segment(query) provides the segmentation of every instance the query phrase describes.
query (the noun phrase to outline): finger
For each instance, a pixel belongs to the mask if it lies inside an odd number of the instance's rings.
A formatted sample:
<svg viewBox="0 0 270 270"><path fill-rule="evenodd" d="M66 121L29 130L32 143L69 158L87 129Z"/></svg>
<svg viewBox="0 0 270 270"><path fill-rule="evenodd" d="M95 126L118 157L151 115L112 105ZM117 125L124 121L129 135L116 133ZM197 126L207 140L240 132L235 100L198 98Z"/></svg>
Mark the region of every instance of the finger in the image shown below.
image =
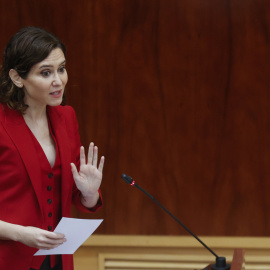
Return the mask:
<svg viewBox="0 0 270 270"><path fill-rule="evenodd" d="M59 239L55 240L49 244L53 245L60 245L67 241L66 238L62 238L64 239Z"/></svg>
<svg viewBox="0 0 270 270"><path fill-rule="evenodd" d="M84 148L85 147L81 146L80 151L80 163L81 167L83 165L85 165L85 153Z"/></svg>
<svg viewBox="0 0 270 270"><path fill-rule="evenodd" d="M40 243L44 246L50 247L51 246L60 245L67 241L65 238L59 239L53 239L47 238L45 239Z"/></svg>
<svg viewBox="0 0 270 270"><path fill-rule="evenodd" d="M102 173L104 165L105 159L105 158L103 155L100 160L100 161L99 165L98 170Z"/></svg>
<svg viewBox="0 0 270 270"><path fill-rule="evenodd" d="M51 239L64 239L65 237L65 235L61 233L49 232L51 233L47 234L47 237Z"/></svg>
<svg viewBox="0 0 270 270"><path fill-rule="evenodd" d="M63 244L65 242L59 242L55 243L44 243L40 244L38 248L40 249L44 249L47 250L55 248Z"/></svg>
<svg viewBox="0 0 270 270"><path fill-rule="evenodd" d="M96 145L94 148L93 164L94 167L97 167L98 155L98 148Z"/></svg>
<svg viewBox="0 0 270 270"><path fill-rule="evenodd" d="M77 179L79 176L79 174L76 167L74 163L71 163L71 169L73 176L74 179Z"/></svg>
<svg viewBox="0 0 270 270"><path fill-rule="evenodd" d="M94 148L94 144L92 141L89 146L88 153L88 162L86 163L91 164L92 164L93 160L93 154Z"/></svg>
<svg viewBox="0 0 270 270"><path fill-rule="evenodd" d="M64 234L51 232L47 232L44 236L44 240L43 238L42 243L45 245L49 245L47 246L51 245L51 246L55 245L59 245L67 241Z"/></svg>

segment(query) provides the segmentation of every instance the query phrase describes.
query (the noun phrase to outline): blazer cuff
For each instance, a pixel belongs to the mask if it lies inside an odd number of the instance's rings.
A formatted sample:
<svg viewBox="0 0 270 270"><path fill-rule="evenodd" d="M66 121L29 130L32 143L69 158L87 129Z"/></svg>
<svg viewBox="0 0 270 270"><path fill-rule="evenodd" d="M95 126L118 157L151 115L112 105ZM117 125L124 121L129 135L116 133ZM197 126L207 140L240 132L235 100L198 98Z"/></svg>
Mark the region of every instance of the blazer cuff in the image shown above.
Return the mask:
<svg viewBox="0 0 270 270"><path fill-rule="evenodd" d="M101 192L102 191L98 190L99 194L99 198L95 206L91 208L88 208L84 206L81 202L81 198L80 194L82 193L77 193L77 195L74 202L75 206L79 211L87 213L93 213L97 211L102 207L103 203Z"/></svg>

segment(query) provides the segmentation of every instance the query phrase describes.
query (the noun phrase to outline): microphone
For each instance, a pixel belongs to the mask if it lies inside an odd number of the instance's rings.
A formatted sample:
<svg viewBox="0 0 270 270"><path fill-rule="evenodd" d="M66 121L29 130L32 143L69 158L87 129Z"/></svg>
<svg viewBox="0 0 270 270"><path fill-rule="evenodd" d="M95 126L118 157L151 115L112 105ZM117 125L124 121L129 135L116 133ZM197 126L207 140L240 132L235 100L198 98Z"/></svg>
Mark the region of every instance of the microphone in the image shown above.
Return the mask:
<svg viewBox="0 0 270 270"><path fill-rule="evenodd" d="M179 224L190 234L198 241L210 252L216 257L216 263L211 265L211 269L214 270L228 270L231 268L230 264L227 264L226 262L226 258L224 257L220 257L212 250L197 236L180 221L172 214L161 204L151 195L142 188L129 176L125 174L122 174L121 178L128 184L137 188L147 195L150 198L157 204L168 214Z"/></svg>

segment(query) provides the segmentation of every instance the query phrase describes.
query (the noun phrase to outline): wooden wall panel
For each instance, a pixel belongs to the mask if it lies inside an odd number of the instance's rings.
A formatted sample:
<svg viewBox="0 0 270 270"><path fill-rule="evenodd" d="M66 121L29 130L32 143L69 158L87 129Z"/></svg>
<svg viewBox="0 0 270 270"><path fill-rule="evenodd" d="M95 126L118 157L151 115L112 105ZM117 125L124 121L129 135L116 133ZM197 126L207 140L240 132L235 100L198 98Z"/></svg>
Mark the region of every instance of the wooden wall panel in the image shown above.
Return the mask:
<svg viewBox="0 0 270 270"><path fill-rule="evenodd" d="M143 194L123 182L120 177L122 173L129 174L142 186L196 233L202 235L237 235L264 236L270 234L269 206L270 120L269 68L270 56L269 38L270 34L270 2L266 0L128 0L107 1L103 0L57 1L12 1L2 0L0 4L1 52L11 34L28 24L46 27L64 40L67 46L69 81L67 92L68 101L76 110L80 126L82 142L86 147L92 139L100 148L100 152L106 156L103 187L104 208L92 217L105 219L97 234L186 234L181 228ZM77 212L77 217L90 217Z"/></svg>

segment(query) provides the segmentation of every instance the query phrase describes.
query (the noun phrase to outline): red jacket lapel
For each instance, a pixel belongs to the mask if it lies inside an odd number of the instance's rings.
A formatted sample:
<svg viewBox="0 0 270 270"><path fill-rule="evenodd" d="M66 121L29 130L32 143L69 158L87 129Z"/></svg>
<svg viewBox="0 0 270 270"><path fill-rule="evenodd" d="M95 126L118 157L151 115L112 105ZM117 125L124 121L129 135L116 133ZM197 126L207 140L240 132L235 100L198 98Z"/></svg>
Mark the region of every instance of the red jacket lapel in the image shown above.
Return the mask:
<svg viewBox="0 0 270 270"><path fill-rule="evenodd" d="M18 150L26 169L28 174L30 178L36 194L42 194L42 189L40 179L41 179L40 170L38 162L38 158L36 157L36 153L31 135L29 130L24 120L22 115L16 111L10 109L5 107L3 112L4 112L3 126ZM41 204L42 204L41 197L37 196L38 201L41 209L42 209Z"/></svg>

